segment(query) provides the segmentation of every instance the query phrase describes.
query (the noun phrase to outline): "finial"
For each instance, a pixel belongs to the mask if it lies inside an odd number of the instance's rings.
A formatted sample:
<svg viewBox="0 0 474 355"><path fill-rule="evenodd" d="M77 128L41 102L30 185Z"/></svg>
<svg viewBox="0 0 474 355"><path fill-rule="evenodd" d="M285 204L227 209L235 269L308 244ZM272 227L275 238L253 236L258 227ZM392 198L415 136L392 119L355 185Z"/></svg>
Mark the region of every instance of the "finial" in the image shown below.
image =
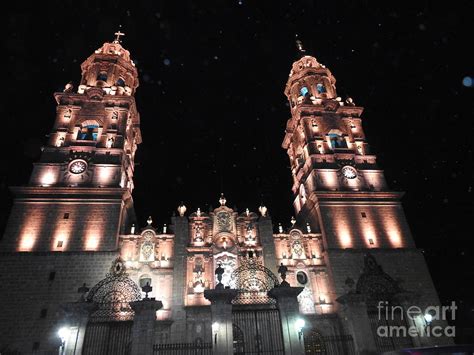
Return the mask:
<svg viewBox="0 0 474 355"><path fill-rule="evenodd" d="M260 209L258 209L262 216L262 217L266 217L268 209L263 205L263 202L262 205L258 208Z"/></svg>
<svg viewBox="0 0 474 355"><path fill-rule="evenodd" d="M310 223L306 223L306 228L308 233L311 233L311 228L309 224Z"/></svg>
<svg viewBox="0 0 474 355"><path fill-rule="evenodd" d="M281 285L281 286L286 287L290 286L288 282L286 280L286 274L288 271L288 267L287 267L282 263L280 263L280 265L278 269L278 273L280 274L282 280Z"/></svg>
<svg viewBox="0 0 474 355"><path fill-rule="evenodd" d="M278 229L279 233L283 233L283 228L280 222L278 225Z"/></svg>
<svg viewBox="0 0 474 355"><path fill-rule="evenodd" d="M222 283L222 275L223 275L225 271L221 264L220 262L215 270L215 274L217 277L218 283L215 287L216 289L220 289L224 288L224 285Z"/></svg>
<svg viewBox="0 0 474 355"><path fill-rule="evenodd" d="M245 213L247 217L249 216L250 212L248 208L247 207Z"/></svg>
<svg viewBox="0 0 474 355"><path fill-rule="evenodd" d="M303 54L307 51L304 49L302 41L298 39L298 34L295 35L296 39L296 45L299 52Z"/></svg>
<svg viewBox="0 0 474 355"><path fill-rule="evenodd" d="M296 222L296 218L295 220L294 216L292 216L290 221L293 228L295 224Z"/></svg>
<svg viewBox="0 0 474 355"><path fill-rule="evenodd" d="M225 206L226 202L226 200L223 193L221 193L221 197L220 197L219 201L221 205L221 206Z"/></svg>
<svg viewBox="0 0 474 355"><path fill-rule="evenodd" d="M117 43L117 44L121 43L120 35L121 36L125 36L125 33L122 33L120 30L114 33L114 34L116 37L113 42L113 43Z"/></svg>
<svg viewBox="0 0 474 355"><path fill-rule="evenodd" d="M163 233L166 234L167 232L167 226L165 223L163 226Z"/></svg>
<svg viewBox="0 0 474 355"><path fill-rule="evenodd" d="M148 225L151 225L153 221L151 216L149 216L147 220Z"/></svg>
<svg viewBox="0 0 474 355"><path fill-rule="evenodd" d="M148 293L150 293L151 292L153 288L151 287L149 282L147 280L146 286L145 284L142 288L142 291L146 293L145 298L146 299L148 299Z"/></svg>
<svg viewBox="0 0 474 355"><path fill-rule="evenodd" d="M185 205L184 205L182 201L181 203L178 207L177 210L180 216L183 217L187 209Z"/></svg>
<svg viewBox="0 0 474 355"><path fill-rule="evenodd" d="M132 224L130 234L135 234L135 224Z"/></svg>
<svg viewBox="0 0 474 355"><path fill-rule="evenodd" d="M201 216L201 211L199 207L196 212L196 216L199 217Z"/></svg>

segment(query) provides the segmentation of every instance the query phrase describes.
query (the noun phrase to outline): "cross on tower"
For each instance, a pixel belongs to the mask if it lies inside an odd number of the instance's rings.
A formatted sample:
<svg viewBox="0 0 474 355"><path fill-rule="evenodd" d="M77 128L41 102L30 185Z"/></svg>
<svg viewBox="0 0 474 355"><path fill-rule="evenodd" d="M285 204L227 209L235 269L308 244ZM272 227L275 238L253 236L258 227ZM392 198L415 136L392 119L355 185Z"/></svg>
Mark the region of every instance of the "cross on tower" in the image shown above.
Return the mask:
<svg viewBox="0 0 474 355"><path fill-rule="evenodd" d="M121 36L125 36L124 32L123 34L119 29L119 31L114 33L114 34L116 37L114 41L114 43L119 43L121 42L120 37Z"/></svg>
<svg viewBox="0 0 474 355"><path fill-rule="evenodd" d="M296 41L296 45L298 50L300 53L304 53L306 52L303 46L302 40L298 39L298 34L296 34L295 37Z"/></svg>

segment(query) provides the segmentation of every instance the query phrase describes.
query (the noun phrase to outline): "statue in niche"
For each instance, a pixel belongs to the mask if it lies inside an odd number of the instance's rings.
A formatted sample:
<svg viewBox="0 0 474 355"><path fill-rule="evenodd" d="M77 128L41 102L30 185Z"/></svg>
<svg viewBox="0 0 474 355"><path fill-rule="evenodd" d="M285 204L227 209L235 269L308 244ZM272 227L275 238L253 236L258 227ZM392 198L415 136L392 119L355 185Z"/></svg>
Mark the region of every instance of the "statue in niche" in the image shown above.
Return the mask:
<svg viewBox="0 0 474 355"><path fill-rule="evenodd" d="M195 233L194 241L197 242L202 242L203 240L201 231L201 227L200 225L196 225L195 230L196 230Z"/></svg>
<svg viewBox="0 0 474 355"><path fill-rule="evenodd" d="M114 143L114 138L112 137L110 137L107 139L106 148L112 148Z"/></svg>

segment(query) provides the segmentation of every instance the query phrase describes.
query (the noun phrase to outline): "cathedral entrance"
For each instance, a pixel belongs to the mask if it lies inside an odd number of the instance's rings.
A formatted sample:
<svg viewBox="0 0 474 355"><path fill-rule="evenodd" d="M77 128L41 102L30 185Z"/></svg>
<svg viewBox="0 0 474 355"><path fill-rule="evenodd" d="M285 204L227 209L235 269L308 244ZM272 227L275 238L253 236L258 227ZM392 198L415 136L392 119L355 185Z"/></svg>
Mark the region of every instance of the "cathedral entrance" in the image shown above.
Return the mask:
<svg viewBox="0 0 474 355"><path fill-rule="evenodd" d="M230 278L231 287L240 291L233 301L232 319L233 323L233 346L234 354L284 354L282 327L280 313L276 306L276 301L268 296L267 293L278 284L278 280L270 270L262 265L262 261L258 258L254 257L249 257L241 259L241 266L234 271Z"/></svg>
<svg viewBox="0 0 474 355"><path fill-rule="evenodd" d="M93 287L86 297L88 301L94 303L96 307L95 311L91 314L86 328L82 354L87 355L127 355L131 353L132 335L132 331L134 312L129 303L141 300L141 292L137 285L129 278L120 259L116 259L106 277Z"/></svg>
<svg viewBox="0 0 474 355"><path fill-rule="evenodd" d="M248 309L244 310L234 310L232 314L233 320L233 346L234 354L284 354L282 329L280 315L278 309L257 309L255 310Z"/></svg>

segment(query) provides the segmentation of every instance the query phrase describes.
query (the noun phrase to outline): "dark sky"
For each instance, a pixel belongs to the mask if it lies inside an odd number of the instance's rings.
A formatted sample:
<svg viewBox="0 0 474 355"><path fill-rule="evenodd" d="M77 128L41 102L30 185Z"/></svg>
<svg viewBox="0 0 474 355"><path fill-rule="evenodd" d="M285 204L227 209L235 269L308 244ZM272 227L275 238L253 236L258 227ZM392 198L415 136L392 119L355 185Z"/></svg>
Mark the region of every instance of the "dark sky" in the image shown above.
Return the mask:
<svg viewBox="0 0 474 355"><path fill-rule="evenodd" d="M473 323L473 298L469 292L474 278L472 242L472 188L473 92L472 19L474 7L471 1L448 2L438 5L425 0L403 7L397 2L360 2L342 3L315 1L278 2L237 0L233 1L170 1L166 3L102 1L52 1L29 5L25 2L5 8L2 34L3 76L1 108L3 153L0 169L2 225L11 203L6 186L25 184L54 121L56 107L52 94L71 80L77 84L80 78L80 63L105 41L110 41L121 23L125 35L123 45L130 51L139 70L140 82L136 98L141 115L143 143L138 149L134 197L137 212L141 225L150 214L157 224L169 223L169 217L181 200L192 210L218 205L218 196L223 190L231 207L256 209L263 199L276 223L288 224L292 213L289 162L281 145L286 121L290 114L283 91L293 61L296 57L294 37L298 33L309 53L330 68L335 77L338 94L344 98L350 95L358 105L365 107L363 122L367 136L392 189L406 191L404 206L418 247L423 248L442 302L457 301L461 308L462 324Z"/></svg>

